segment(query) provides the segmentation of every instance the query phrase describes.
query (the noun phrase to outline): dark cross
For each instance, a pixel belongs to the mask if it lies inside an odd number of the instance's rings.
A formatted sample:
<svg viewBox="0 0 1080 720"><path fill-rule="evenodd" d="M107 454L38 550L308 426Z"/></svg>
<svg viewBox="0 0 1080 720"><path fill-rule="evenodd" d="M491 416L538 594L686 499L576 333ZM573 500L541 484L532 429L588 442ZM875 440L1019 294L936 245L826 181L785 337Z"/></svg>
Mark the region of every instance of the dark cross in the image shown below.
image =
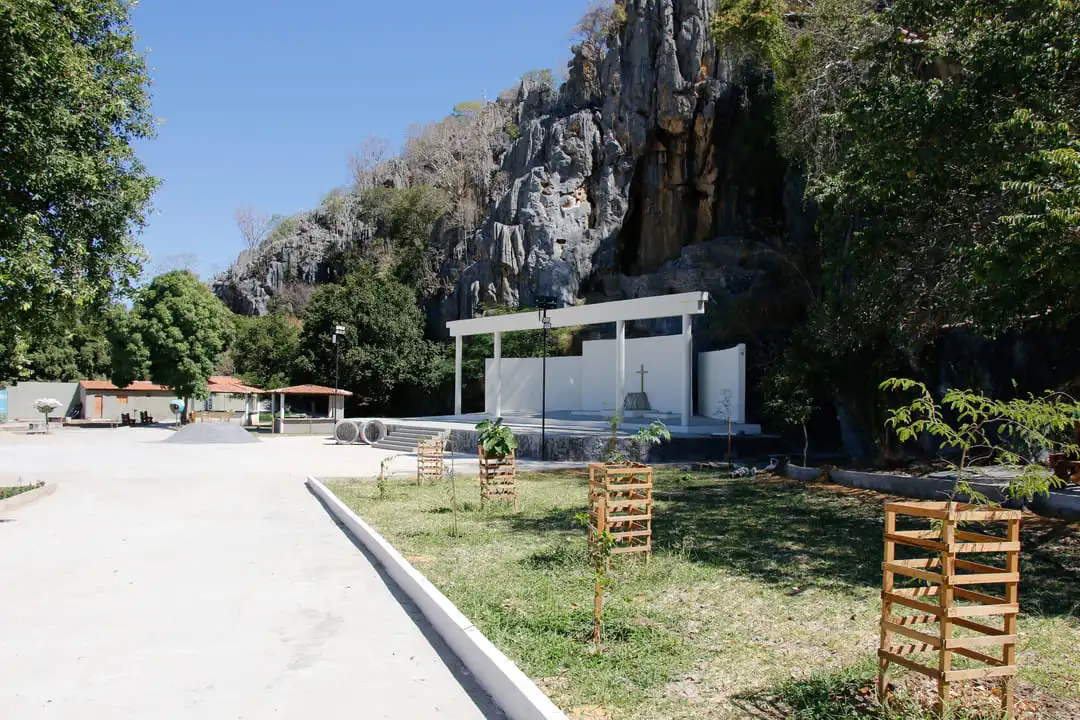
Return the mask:
<svg viewBox="0 0 1080 720"><path fill-rule="evenodd" d="M641 391L642 395L645 392L644 387L644 375L648 373L643 364L640 366L640 370L635 373L641 375Z"/></svg>

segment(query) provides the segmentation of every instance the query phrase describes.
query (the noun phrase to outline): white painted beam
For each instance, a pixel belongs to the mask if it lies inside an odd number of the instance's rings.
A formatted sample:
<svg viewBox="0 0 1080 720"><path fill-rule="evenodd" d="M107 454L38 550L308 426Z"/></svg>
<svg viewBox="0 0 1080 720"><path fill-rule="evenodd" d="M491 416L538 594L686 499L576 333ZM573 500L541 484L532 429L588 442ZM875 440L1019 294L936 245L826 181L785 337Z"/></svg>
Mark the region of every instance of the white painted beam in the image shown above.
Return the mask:
<svg viewBox="0 0 1080 720"><path fill-rule="evenodd" d="M615 349L615 403L612 411L616 414L621 412L625 395L624 387L625 381L625 322L620 320L616 322Z"/></svg>
<svg viewBox="0 0 1080 720"><path fill-rule="evenodd" d="M455 415L462 415L462 368L463 340L463 336L457 336L455 340L455 389L454 399Z"/></svg>
<svg viewBox="0 0 1080 720"><path fill-rule="evenodd" d="M700 314L704 313L709 293L701 291L560 308L548 311L552 327L567 327ZM468 319L447 322L447 327L451 336L458 337L480 334L543 329L542 322L537 312L520 313Z"/></svg>
<svg viewBox="0 0 1080 720"><path fill-rule="evenodd" d="M693 360L692 315L682 315L682 333L681 338L683 355L682 364L682 374L683 386L682 390L681 423L684 430L688 432L692 413L692 397L693 391L692 378Z"/></svg>
<svg viewBox="0 0 1080 720"><path fill-rule="evenodd" d="M502 416L502 347L502 332L494 332L494 356L492 366L492 371L494 375L494 416L497 418Z"/></svg>

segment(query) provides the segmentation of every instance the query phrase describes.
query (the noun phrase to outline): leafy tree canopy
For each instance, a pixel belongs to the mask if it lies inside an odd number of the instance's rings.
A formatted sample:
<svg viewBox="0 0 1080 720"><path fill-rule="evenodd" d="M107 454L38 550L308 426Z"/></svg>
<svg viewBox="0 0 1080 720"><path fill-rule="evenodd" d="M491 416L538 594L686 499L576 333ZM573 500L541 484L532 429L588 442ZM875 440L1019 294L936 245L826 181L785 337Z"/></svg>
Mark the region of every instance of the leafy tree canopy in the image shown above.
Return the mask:
<svg viewBox="0 0 1080 720"><path fill-rule="evenodd" d="M85 317L70 331L63 323L58 323L36 341L25 357L26 364L22 369L22 377L33 380L72 382L82 379L103 379L109 377L111 370L110 348L106 333L105 323L99 318Z"/></svg>
<svg viewBox="0 0 1080 720"><path fill-rule="evenodd" d="M886 3L861 0L784 1L720 0L713 30L719 39L745 50L773 71L780 145L807 175L807 197L817 204L820 238L813 265L800 270L815 283L806 325L797 332L795 353L835 394L854 392L881 405L875 384L888 375L918 368L945 330L964 326L985 337L1042 326L1059 326L1080 317L1080 134L1080 7L1075 0L902 0ZM883 416L857 419L863 427L881 427Z"/></svg>
<svg viewBox="0 0 1080 720"><path fill-rule="evenodd" d="M111 317L109 333L113 357L112 383L122 387L147 375L152 381L167 386L181 398L204 398L208 396L207 384L220 358L231 342L234 330L232 314L191 271L174 271L159 276L139 292L130 312L117 312Z"/></svg>
<svg viewBox="0 0 1080 720"><path fill-rule="evenodd" d="M116 294L127 292L141 269L141 250L132 238L132 230L143 223L155 184L133 152L131 141L154 134L144 55L137 50L129 19L130 4L121 0L61 3L44 0L0 0L0 213L0 350L13 366L23 364L25 354L59 317L72 326L80 307L102 311Z"/></svg>
<svg viewBox="0 0 1080 720"><path fill-rule="evenodd" d="M282 312L275 312L269 315L260 317L236 317L236 337L231 349L235 373L246 382L265 389L284 387L293 384L291 379L300 345L300 323Z"/></svg>
<svg viewBox="0 0 1080 720"><path fill-rule="evenodd" d="M300 342L301 352L298 362L298 374L303 378L322 385L333 386L335 378L334 326L340 325L346 327L346 334L340 341L340 386L355 393L355 400L366 407L388 410L404 390L415 388L427 393L438 387L442 379L439 361L443 348L423 338L424 319L412 290L394 279L380 276L371 266L362 266L347 275L340 284L323 285L314 292L305 310Z"/></svg>

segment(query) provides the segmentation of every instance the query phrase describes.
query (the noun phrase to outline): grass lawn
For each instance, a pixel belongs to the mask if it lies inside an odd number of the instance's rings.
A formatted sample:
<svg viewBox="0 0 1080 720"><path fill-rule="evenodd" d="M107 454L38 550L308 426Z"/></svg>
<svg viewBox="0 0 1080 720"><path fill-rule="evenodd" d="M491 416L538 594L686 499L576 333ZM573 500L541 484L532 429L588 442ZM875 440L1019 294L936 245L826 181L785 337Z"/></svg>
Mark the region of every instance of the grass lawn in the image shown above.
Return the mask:
<svg viewBox="0 0 1080 720"><path fill-rule="evenodd" d="M7 487L0 487L0 500L6 499L37 488L42 487L45 483L36 483L36 484Z"/></svg>
<svg viewBox="0 0 1080 720"><path fill-rule="evenodd" d="M479 508L476 477L458 478L458 534L453 536L449 484L422 487L396 478L389 499L382 499L371 481L334 481L329 487L391 542L573 718L794 718L810 720L871 717L892 720L924 717L919 702L928 696L920 678L898 672L897 701L889 712L876 707L870 691L876 674L883 521L880 495L825 485L804 485L777 479L734 480L703 471L681 482L676 471L657 472L653 559L618 558L605 607L604 640L599 652L591 645L592 578L587 566L584 531L574 516L586 508L586 473L521 475L521 512L515 515L502 507ZM1034 518L1024 523L1019 657L1021 698L1046 719L1080 718L1080 527ZM976 703L993 701L988 688L971 690Z"/></svg>

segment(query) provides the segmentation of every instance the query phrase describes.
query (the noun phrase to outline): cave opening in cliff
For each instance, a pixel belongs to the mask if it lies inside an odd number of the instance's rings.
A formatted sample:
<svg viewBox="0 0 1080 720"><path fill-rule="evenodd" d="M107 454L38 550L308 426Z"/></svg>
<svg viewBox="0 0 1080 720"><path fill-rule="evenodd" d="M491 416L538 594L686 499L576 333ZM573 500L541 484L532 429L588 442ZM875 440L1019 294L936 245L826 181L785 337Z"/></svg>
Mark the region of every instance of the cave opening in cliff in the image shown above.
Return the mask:
<svg viewBox="0 0 1080 720"><path fill-rule="evenodd" d="M642 155L636 162L630 186L626 218L619 233L617 246L618 250L618 267L621 273L627 275L634 275L640 272L640 258L641 236L643 225L645 168L646 155Z"/></svg>

